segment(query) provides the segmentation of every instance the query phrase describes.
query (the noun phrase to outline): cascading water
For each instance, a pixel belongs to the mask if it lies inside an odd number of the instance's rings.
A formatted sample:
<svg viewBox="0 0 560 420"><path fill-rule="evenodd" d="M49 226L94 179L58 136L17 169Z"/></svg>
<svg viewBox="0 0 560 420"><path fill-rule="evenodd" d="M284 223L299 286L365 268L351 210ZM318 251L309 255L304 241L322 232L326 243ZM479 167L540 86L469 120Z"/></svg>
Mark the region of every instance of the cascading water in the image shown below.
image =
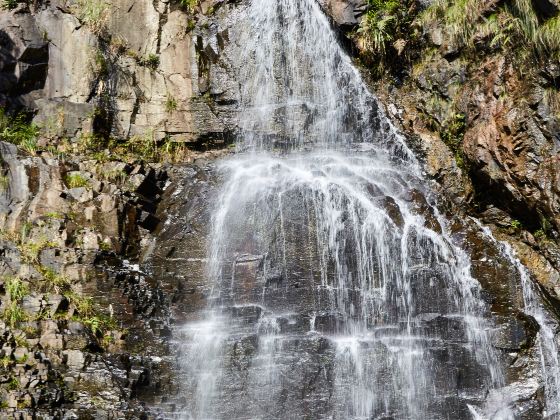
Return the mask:
<svg viewBox="0 0 560 420"><path fill-rule="evenodd" d="M241 133L236 154L220 164L224 182L214 215L208 255L208 275L213 286L209 306L198 321L185 325L182 367L185 373L186 418L204 419L233 418L445 419L473 418L512 419L507 397L499 391L505 384L498 357L489 342L488 308L479 295L479 285L471 276L468 256L452 242L445 223L431 203L415 158L394 130L337 41L329 23L315 0L253 0L248 7L246 25L238 42L248 51L238 76L242 87Z"/></svg>

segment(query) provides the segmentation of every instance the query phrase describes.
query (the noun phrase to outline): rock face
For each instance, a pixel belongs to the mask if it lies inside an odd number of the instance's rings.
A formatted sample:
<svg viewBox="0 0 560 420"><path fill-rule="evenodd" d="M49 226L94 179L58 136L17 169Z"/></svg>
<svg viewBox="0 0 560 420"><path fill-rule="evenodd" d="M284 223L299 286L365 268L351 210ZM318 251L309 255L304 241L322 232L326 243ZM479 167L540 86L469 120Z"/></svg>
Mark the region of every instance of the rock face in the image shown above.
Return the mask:
<svg viewBox="0 0 560 420"><path fill-rule="evenodd" d="M205 273L211 204L222 181L205 154L190 165L167 166L96 161L90 157L60 157L44 151L37 156L24 155L12 145L0 143L2 162L0 202L0 313L0 403L10 416L143 417L171 415L185 405L183 380L176 370L182 350L173 340L184 336L180 324L194 320L207 305L211 287ZM560 306L560 253L555 242L560 226L560 145L558 116L548 93L557 87L560 74L556 64L542 68L536 83L528 84L504 55L490 54L472 64L445 43L445 34L436 30L425 35L433 53L415 62L409 78L388 93L380 86L380 97L388 103L388 114L409 135L440 195L441 209L451 215L455 238L471 256L473 276L482 284L494 330L492 345L500 352L512 398L523 419L540 418L544 409L543 378L536 376L538 325L524 311L524 299L519 272L467 214L479 217L500 239L508 241L541 288L553 314ZM93 136L126 138L134 136L185 143L194 150L225 146L236 135L241 89L235 75L241 70L234 53L245 47L232 26L247 3L243 1L204 0L192 12L167 1L121 0L108 2L97 23L80 15L79 2L55 0L0 11L0 106L11 109L30 108L43 131L40 143L45 146L67 138L73 142ZM320 413L320 398L329 399L329 372L320 369L334 353L323 340L309 339L298 343L307 359L293 362L285 393L293 414L301 412L305 392L317 392L313 412ZM451 365L441 378L464 381L465 390L476 378L475 362L460 357L461 330L448 315L436 314L418 320L424 331L444 332L470 373L464 377ZM342 33L355 29L368 6L365 0L320 0L322 6ZM256 336L244 334L229 361L243 376L260 344ZM261 256L248 254L234 263L248 293L256 293L254 277L262 274ZM302 307L279 324L283 334L308 333L310 316ZM262 307L231 308L229 316L248 330L263 321ZM460 148L446 144L443 127L460 113ZM558 0L536 0L532 2L542 21L558 14ZM326 315L315 318L315 327L324 334L336 328L337 318ZM301 283L289 283L292 302L306 303ZM280 288L282 277L272 271L263 277L269 288ZM456 417L468 416L455 396L448 401ZM16 298L13 279L21 280L28 293ZM88 312L87 302L79 297L93 297L96 312ZM8 318L15 301L24 313ZM428 7L431 1L420 1L420 7ZM395 212L395 225L403 224ZM239 387L232 378L229 389Z"/></svg>
<svg viewBox="0 0 560 420"><path fill-rule="evenodd" d="M236 278L231 293L235 296L232 302L224 298L225 315L236 333L228 342L221 373L220 385L225 390L218 405L222 416L239 416L238 404L248 391L259 403L243 406L248 410L258 405L272 418L298 417L305 413L311 416L324 416L336 409L335 386L333 380L336 352L329 340L321 337L340 329L341 317L327 311L310 314L308 308L317 307L312 281L302 273L313 272L313 247L306 245L309 240L300 230L297 210L284 215L289 239L285 252L288 263L288 277L274 270L274 263L267 262L267 256L250 254L238 255L226 264L225 278ZM193 337L189 326L196 326L200 316L212 301L212 289L219 286L210 283L206 270L210 223L221 181L214 163L201 162L177 169L171 175L172 181L162 200L162 208L166 221L158 231L154 252L143 262L153 277L161 279L166 294L172 302L171 313L176 322L173 335L179 339L178 366L195 362L184 358L191 348ZM540 418L544 407L541 378L535 379L535 367L539 365L539 349L535 342L539 326L532 317L525 314L520 274L498 246L474 222L454 220L455 238L470 255L473 265L472 274L482 285L493 325L492 344L500 355L500 366L505 370L506 384L514 409L524 413L523 419ZM445 302L434 293L423 295L418 311L432 310L417 316L414 323L418 335L439 337L440 341L429 346L434 366L446 366L437 385L456 390L458 380L465 394L480 382L482 369L462 348L467 339L464 325L456 318L444 313ZM275 340L285 336L282 342L283 358L275 358L274 370L282 373L283 378L274 395L265 395L258 389L245 389L255 376L266 374L260 370L275 350L267 344L266 325L273 329ZM192 407L192 399L199 398L187 387L189 366L183 365L176 378L176 393L172 398L178 407ZM462 399L445 394L441 402L444 408L431 407L435 414L440 408L458 418L471 418ZM275 324L267 324L269 313L280 301L286 316ZM244 301L258 300L261 295L262 305L243 305ZM378 362L386 357L380 344ZM262 386L273 389L268 382ZM248 416L257 414L247 411Z"/></svg>
<svg viewBox="0 0 560 420"><path fill-rule="evenodd" d="M80 2L56 1L38 5L31 11L22 6L10 11L0 10L1 42L0 104L12 108L24 105L36 112L35 121L54 137L76 138L97 133L102 124L101 134L124 138L131 136L150 136L158 140L165 137L177 141L199 145L226 140L233 128L225 124L221 112L232 107L237 99L233 93L224 99L224 92L229 89L227 68L217 69L221 65L217 60L221 43L227 40L227 28L216 45L203 45L202 36L212 31L213 21L227 21L229 6L221 1L205 2L200 10L210 10L209 16L185 12L173 3L124 0L106 3L94 24L80 14ZM198 20L200 29L193 30ZM212 77L212 88L207 82Z"/></svg>
<svg viewBox="0 0 560 420"><path fill-rule="evenodd" d="M145 389L164 386L166 363L149 355L152 350L164 356L167 348L156 338L166 334L166 304L156 283L125 263L124 258L135 259L158 222L154 212L165 182L165 172L140 165L134 166L118 163L97 164L93 162L59 160L51 156L29 157L20 154L15 146L0 142L0 153L6 181L0 196L0 220L2 252L0 258L0 347L3 370L0 376L0 397L3 411L13 418L30 415L118 416L140 414L146 410L133 399ZM151 390L151 398L157 398L157 392Z"/></svg>

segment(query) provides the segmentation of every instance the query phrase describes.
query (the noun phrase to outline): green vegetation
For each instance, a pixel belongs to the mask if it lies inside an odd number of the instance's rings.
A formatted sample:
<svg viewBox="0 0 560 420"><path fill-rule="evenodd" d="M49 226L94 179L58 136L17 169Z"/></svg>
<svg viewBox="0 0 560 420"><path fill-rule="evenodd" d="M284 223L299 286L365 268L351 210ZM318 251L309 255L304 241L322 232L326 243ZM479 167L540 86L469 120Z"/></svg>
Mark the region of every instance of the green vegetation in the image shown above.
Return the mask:
<svg viewBox="0 0 560 420"><path fill-rule="evenodd" d="M7 388L9 390L17 390L20 388L20 384L17 378L13 377L11 377L8 383Z"/></svg>
<svg viewBox="0 0 560 420"><path fill-rule="evenodd" d="M32 123L29 123L27 117L22 113L12 116L8 115L3 108L0 108L0 140L15 144L25 151L31 154L34 154L37 148L37 137L39 133L39 127Z"/></svg>
<svg viewBox="0 0 560 420"><path fill-rule="evenodd" d="M11 302L5 309L2 315L2 319L12 328L13 328L20 322L27 320L27 314L23 310L18 304L17 302Z"/></svg>
<svg viewBox="0 0 560 420"><path fill-rule="evenodd" d="M466 169L465 164L464 155L462 147L463 140L466 127L465 119L465 115L460 113L455 113L444 122L440 130L440 137L453 153L458 166L463 169Z"/></svg>
<svg viewBox="0 0 560 420"><path fill-rule="evenodd" d="M47 248L51 248L57 245L50 241L45 238L41 238L38 242L27 240L22 235L22 239L17 242L17 245L21 255L22 261L29 264L38 264L39 260L39 256L42 251Z"/></svg>
<svg viewBox="0 0 560 420"><path fill-rule="evenodd" d="M10 179L8 175L0 175L0 192L3 192L7 190L9 186Z"/></svg>
<svg viewBox="0 0 560 420"><path fill-rule="evenodd" d="M3 9L8 10L12 10L16 8L18 3L18 0L3 0L0 8Z"/></svg>
<svg viewBox="0 0 560 420"><path fill-rule="evenodd" d="M37 269L41 274L46 283L48 290L58 294L63 292L69 290L71 286L71 282L67 277L60 274L50 268L42 266L36 266Z"/></svg>
<svg viewBox="0 0 560 420"><path fill-rule="evenodd" d="M533 6L531 0L513 0L494 7L484 0L438 0L419 16L419 22L422 26L433 27L440 26L454 47L460 49L472 49L476 46L478 50L485 45L491 48L521 47L519 53L522 58L528 53L534 58L542 61L560 59L560 17L556 16L547 20L540 19Z"/></svg>
<svg viewBox="0 0 560 420"><path fill-rule="evenodd" d="M90 183L88 179L78 173L73 173L71 174L67 174L65 177L65 184L66 184L68 188L72 188L89 187Z"/></svg>
<svg viewBox="0 0 560 420"><path fill-rule="evenodd" d="M46 212L44 216L49 219L58 220L64 220L66 216L61 213L57 212L52 211L54 212Z"/></svg>
<svg viewBox="0 0 560 420"><path fill-rule="evenodd" d="M8 278L5 282L5 287L7 292L10 297L10 300L14 302L18 301L27 295L29 291L27 284L20 279L16 277L12 278Z"/></svg>
<svg viewBox="0 0 560 420"><path fill-rule="evenodd" d="M171 113L177 109L177 101L172 96L168 95L165 104L165 108L167 113Z"/></svg>
<svg viewBox="0 0 560 420"><path fill-rule="evenodd" d="M140 64L152 70L156 70L159 66L160 62L160 59L158 55L154 54L150 54L144 58L140 61Z"/></svg>
<svg viewBox="0 0 560 420"><path fill-rule="evenodd" d="M105 32L108 15L108 5L102 0L78 0L77 4L73 7L75 13L80 21L84 23L93 33L99 36Z"/></svg>
<svg viewBox="0 0 560 420"><path fill-rule="evenodd" d="M101 161L105 161L106 157L103 152L106 148L111 151L111 156L113 160L127 161L141 160L149 162L164 161L169 161L173 162L178 161L187 153L187 149L183 143L175 141L167 137L161 140L157 140L152 130L147 132L142 135L136 135L126 139L110 138L106 139L99 136L83 136L78 143L78 153L82 153L87 154ZM109 175L125 178L126 175L116 173Z"/></svg>
<svg viewBox="0 0 560 420"><path fill-rule="evenodd" d="M516 230L518 230L522 228L522 223L518 220L515 219L511 221L511 227Z"/></svg>
<svg viewBox="0 0 560 420"><path fill-rule="evenodd" d="M416 36L411 27L413 13L412 13L414 1L410 0L368 0L370 8L362 20L356 35L364 57L369 65L373 67L374 72L379 75L388 67L402 59L407 45L414 40Z"/></svg>
<svg viewBox="0 0 560 420"><path fill-rule="evenodd" d="M188 12L193 13L198 5L199 0L179 0L180 5L188 11Z"/></svg>
<svg viewBox="0 0 560 420"><path fill-rule="evenodd" d="M104 54L101 50L95 50L93 58L93 73L96 78L101 78L106 77L109 73L109 69L108 65L107 60Z"/></svg>

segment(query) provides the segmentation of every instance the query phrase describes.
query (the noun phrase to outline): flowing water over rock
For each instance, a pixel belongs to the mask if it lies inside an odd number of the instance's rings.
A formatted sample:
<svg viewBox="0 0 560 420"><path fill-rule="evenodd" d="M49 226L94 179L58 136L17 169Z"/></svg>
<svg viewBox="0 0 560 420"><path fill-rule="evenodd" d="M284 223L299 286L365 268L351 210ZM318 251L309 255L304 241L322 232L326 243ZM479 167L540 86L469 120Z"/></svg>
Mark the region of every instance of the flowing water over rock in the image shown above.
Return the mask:
<svg viewBox="0 0 560 420"><path fill-rule="evenodd" d="M446 419L473 418L511 419L501 356L490 344L491 317L477 282L471 277L469 257L452 240L445 221L437 212L422 179L418 164L400 136L396 133L341 47L325 16L314 0L254 0L248 7L240 37L246 56L239 56L242 91L241 133L235 155L219 163L222 185L215 205L207 257L207 275L212 286L207 309L199 311L183 328L182 369L184 373L185 418L205 419L232 418Z"/></svg>

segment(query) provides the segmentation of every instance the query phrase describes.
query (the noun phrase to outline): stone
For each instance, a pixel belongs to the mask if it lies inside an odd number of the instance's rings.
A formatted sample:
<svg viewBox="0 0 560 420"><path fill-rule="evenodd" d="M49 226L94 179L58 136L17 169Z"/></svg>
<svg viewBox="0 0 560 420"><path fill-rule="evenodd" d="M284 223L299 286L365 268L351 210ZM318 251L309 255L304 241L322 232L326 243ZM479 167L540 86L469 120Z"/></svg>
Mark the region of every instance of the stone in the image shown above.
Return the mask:
<svg viewBox="0 0 560 420"><path fill-rule="evenodd" d="M39 313L41 311L42 307L42 300L40 297L33 295L27 295L29 296L25 296L22 300L22 307L25 312L31 315L35 315Z"/></svg>
<svg viewBox="0 0 560 420"><path fill-rule="evenodd" d="M71 370L83 370L85 363L85 357L82 351L78 350L64 350L63 353L65 358L65 362Z"/></svg>
<svg viewBox="0 0 560 420"><path fill-rule="evenodd" d="M322 6L340 27L346 30L349 30L355 27L359 22L359 18L364 14L367 9L367 2L364 0L321 0L320 2Z"/></svg>

